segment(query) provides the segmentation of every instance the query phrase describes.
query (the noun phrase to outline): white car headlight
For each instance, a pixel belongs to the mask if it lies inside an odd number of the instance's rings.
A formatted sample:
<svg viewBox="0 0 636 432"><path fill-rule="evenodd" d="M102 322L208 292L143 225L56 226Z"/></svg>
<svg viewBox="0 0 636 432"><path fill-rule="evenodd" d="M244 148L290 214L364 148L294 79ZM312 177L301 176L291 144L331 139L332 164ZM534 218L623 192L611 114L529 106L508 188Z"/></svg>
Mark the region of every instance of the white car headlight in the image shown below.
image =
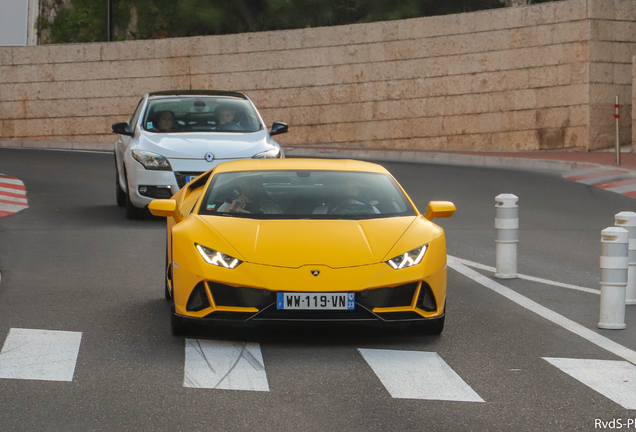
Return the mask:
<svg viewBox="0 0 636 432"><path fill-rule="evenodd" d="M261 152L253 156L254 159L267 159L280 158L281 156L281 152L280 148L275 148L273 149Z"/></svg>
<svg viewBox="0 0 636 432"><path fill-rule="evenodd" d="M223 253L206 247L195 243L195 245L202 257L207 263L221 267L232 269L234 269L243 262L239 260Z"/></svg>
<svg viewBox="0 0 636 432"><path fill-rule="evenodd" d="M150 170L159 170L172 171L171 165L167 159L163 156L152 152L141 150L132 150L132 157L145 167L145 169Z"/></svg>
<svg viewBox="0 0 636 432"><path fill-rule="evenodd" d="M394 269L400 269L409 267L415 265L419 264L422 260L425 254L428 245L424 245L386 261L386 263Z"/></svg>

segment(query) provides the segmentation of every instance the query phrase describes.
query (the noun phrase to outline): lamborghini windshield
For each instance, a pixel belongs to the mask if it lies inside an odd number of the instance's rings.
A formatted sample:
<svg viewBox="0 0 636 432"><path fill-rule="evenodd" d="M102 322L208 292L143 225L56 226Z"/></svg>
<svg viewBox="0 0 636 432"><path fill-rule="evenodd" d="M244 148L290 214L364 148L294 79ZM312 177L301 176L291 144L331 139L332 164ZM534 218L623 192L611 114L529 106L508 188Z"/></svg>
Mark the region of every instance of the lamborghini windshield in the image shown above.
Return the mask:
<svg viewBox="0 0 636 432"><path fill-rule="evenodd" d="M185 96L181 97L164 97L151 99L146 110L143 122L143 128L149 132L170 133L195 132L255 132L261 130L261 125L254 109L248 101L243 99L227 97Z"/></svg>
<svg viewBox="0 0 636 432"><path fill-rule="evenodd" d="M262 219L360 219L403 216L411 216L416 213L402 191L390 175L379 173L301 170L303 171L255 171L220 173L214 177L204 197L199 214Z"/></svg>

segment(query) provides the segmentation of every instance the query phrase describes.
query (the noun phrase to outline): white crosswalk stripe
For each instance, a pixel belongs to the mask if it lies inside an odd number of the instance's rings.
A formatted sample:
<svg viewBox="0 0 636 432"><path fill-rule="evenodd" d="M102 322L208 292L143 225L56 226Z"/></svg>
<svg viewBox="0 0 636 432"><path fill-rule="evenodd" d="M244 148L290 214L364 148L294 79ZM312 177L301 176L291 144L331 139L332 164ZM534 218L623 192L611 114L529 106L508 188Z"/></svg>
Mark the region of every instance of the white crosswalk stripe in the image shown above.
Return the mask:
<svg viewBox="0 0 636 432"><path fill-rule="evenodd" d="M636 410L636 366L626 361L595 360L583 359L554 358L543 358L548 362L579 381L618 404L627 409Z"/></svg>
<svg viewBox="0 0 636 432"><path fill-rule="evenodd" d="M186 339L185 350L184 387L236 390L269 391L269 386L259 343L253 343L191 339Z"/></svg>
<svg viewBox="0 0 636 432"><path fill-rule="evenodd" d="M435 400L461 402L486 402L435 352L358 348L359 353L392 397L398 399ZM190 388L270 392L269 385L260 345L256 343L191 339L185 339L184 386ZM76 364L82 339L82 332L11 328L0 352L0 379L55 381L73 381ZM545 361L626 409L636 410L636 366L625 361L555 358L543 357Z"/></svg>
<svg viewBox="0 0 636 432"><path fill-rule="evenodd" d="M0 353L0 378L11 379L57 381L72 381L82 336L82 332L75 332L11 328Z"/></svg>
<svg viewBox="0 0 636 432"><path fill-rule="evenodd" d="M360 348L358 350L378 377L391 396L395 398L437 400L475 402L485 402L457 373L455 373L451 368L436 352L426 352Z"/></svg>

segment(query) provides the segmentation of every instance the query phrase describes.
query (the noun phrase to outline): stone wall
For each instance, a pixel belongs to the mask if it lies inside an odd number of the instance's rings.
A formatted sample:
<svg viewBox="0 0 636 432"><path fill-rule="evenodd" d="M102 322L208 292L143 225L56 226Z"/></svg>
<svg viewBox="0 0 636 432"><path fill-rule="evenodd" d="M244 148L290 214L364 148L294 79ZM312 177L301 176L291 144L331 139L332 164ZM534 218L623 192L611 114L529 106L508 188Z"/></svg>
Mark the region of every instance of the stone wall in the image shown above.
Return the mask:
<svg viewBox="0 0 636 432"><path fill-rule="evenodd" d="M631 60L636 51L636 9L632 0L569 0L526 7L357 25L205 37L90 44L0 48L0 140L28 140L115 141L108 129L113 122L128 119L139 98L146 92L167 89L213 89L245 91L253 100L269 125L274 119L290 123L290 133L279 137L282 144L357 147L487 150L592 149L612 146L609 127L614 118L608 110L618 93L623 104L625 142L631 140Z"/></svg>
<svg viewBox="0 0 636 432"><path fill-rule="evenodd" d="M588 15L594 18L590 20L590 116L590 149L605 148L614 145L616 141L615 112L615 98L619 96L620 110L620 128L621 144L630 144L632 133L632 58L636 53L636 2L632 0L626 1L590 1Z"/></svg>
<svg viewBox="0 0 636 432"><path fill-rule="evenodd" d="M631 120L630 118L631 126L631 132L630 136L632 144L632 150L636 151L636 111L636 94L636 56L634 56L632 60L632 93L631 100L632 98L631 115Z"/></svg>

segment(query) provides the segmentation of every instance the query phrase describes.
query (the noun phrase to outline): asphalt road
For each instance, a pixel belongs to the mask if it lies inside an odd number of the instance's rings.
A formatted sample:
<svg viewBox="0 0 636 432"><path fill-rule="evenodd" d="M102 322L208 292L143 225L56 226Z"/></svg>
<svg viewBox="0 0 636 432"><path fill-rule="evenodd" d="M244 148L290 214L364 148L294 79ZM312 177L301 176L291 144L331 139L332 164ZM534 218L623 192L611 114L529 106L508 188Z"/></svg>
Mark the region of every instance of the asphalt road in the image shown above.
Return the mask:
<svg viewBox="0 0 636 432"><path fill-rule="evenodd" d="M595 420L636 419L635 410L628 410L547 362L544 358L618 360L622 359L449 269L448 316L442 336L420 336L401 329L372 326L270 326L243 329L199 330L189 338L259 343L270 391L219 390L184 387L184 337L172 337L169 328L169 304L163 298L165 235L164 220L129 221L114 200L114 164L112 154L0 149L0 172L20 178L26 186L29 208L0 220L0 342L13 329L37 329L81 332L81 343L72 382L13 379L0 379L0 431L354 431L595 431ZM422 210L429 200L452 200L458 209L454 218L438 221L446 230L449 255L494 266L494 196L511 192L520 197L519 273L597 289L601 229L612 225L615 212L634 209L634 199L562 179L559 175L532 172L452 166L385 163ZM484 402L393 398L357 348L435 352ZM635 351L636 309L628 309L627 331L597 331L599 296L520 280L499 282L542 305Z"/></svg>

